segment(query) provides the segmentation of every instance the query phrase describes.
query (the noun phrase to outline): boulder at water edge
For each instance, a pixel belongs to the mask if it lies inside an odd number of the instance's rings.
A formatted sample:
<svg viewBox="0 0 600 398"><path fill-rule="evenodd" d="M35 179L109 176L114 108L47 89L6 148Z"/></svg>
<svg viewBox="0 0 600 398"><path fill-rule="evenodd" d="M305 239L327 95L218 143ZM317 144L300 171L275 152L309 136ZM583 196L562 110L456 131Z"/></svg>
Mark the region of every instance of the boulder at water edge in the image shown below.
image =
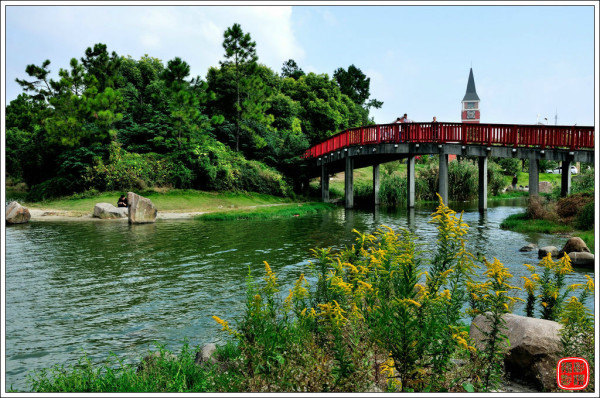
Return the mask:
<svg viewBox="0 0 600 398"><path fill-rule="evenodd" d="M524 246L519 249L520 252L529 252L534 250L538 248L538 246L537 245L533 243L530 243Z"/></svg>
<svg viewBox="0 0 600 398"><path fill-rule="evenodd" d="M559 257L562 257L564 253L579 252L585 252L589 253L590 251L585 242L579 237L572 237L567 241L565 245L559 253Z"/></svg>
<svg viewBox="0 0 600 398"><path fill-rule="evenodd" d="M571 260L573 266L584 267L589 267L594 268L594 262L595 258L594 254L586 252L571 252L567 254Z"/></svg>
<svg viewBox="0 0 600 398"><path fill-rule="evenodd" d="M98 218L105 219L109 219L124 218L128 216L128 209L125 207L116 207L109 203L97 203L94 208L93 216Z"/></svg>
<svg viewBox="0 0 600 398"><path fill-rule="evenodd" d="M150 199L143 197L132 192L128 192L127 196L128 206L128 215L129 223L133 224L144 223L151 223L155 222L157 214L157 209L153 204Z"/></svg>
<svg viewBox="0 0 600 398"><path fill-rule="evenodd" d="M199 365L206 362L216 363L217 361L215 353L216 349L216 345L213 343L209 343L204 345L200 351L196 353L195 364Z"/></svg>
<svg viewBox="0 0 600 398"><path fill-rule="evenodd" d="M551 390L556 388L556 365L561 357L562 345L560 338L559 331L562 326L558 322L509 314L503 316L506 323L506 329L505 333L508 338L509 344L506 348L505 361L505 367L509 378L535 385L541 390ZM470 336L478 349L483 349L485 345L483 331L490 331L490 323L485 315L478 315L473 321L470 330Z"/></svg>
<svg viewBox="0 0 600 398"><path fill-rule="evenodd" d="M6 224L17 224L26 223L30 220L31 216L29 210L25 207L21 206L18 202L12 201L7 205L5 214L6 218Z"/></svg>
<svg viewBox="0 0 600 398"><path fill-rule="evenodd" d="M554 246L547 246L540 248L538 251L538 258L542 258L546 257L548 253L551 253L552 258L553 257L558 257L558 248Z"/></svg>

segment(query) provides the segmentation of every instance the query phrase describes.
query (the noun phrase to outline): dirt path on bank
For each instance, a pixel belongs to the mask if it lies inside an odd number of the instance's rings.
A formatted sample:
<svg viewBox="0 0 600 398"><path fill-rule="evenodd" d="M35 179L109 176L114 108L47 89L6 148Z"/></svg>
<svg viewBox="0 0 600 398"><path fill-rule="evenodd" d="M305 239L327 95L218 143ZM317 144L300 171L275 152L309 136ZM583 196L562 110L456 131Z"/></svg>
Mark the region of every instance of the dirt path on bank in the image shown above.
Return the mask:
<svg viewBox="0 0 600 398"><path fill-rule="evenodd" d="M94 217L92 212L61 210L42 208L29 208L31 217L30 221L84 221L107 222L127 222L128 218L108 219L102 219ZM229 208L221 207L205 211L162 211L158 210L157 216L157 220L189 219L201 214L216 212L244 210L248 210L261 207L268 207L295 204L296 203L277 203L269 204L248 206Z"/></svg>

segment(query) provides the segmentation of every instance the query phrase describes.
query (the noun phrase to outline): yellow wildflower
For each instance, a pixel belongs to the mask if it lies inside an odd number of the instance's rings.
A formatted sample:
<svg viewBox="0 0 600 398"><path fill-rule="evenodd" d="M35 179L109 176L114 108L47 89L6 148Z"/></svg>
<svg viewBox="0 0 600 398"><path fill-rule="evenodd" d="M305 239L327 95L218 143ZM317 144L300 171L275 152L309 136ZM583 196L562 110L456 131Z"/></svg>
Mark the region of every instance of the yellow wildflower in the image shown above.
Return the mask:
<svg viewBox="0 0 600 398"><path fill-rule="evenodd" d="M233 329L229 326L228 322L216 316L212 316L213 320L222 326L222 331L227 331L230 335L234 336L238 336L239 334L238 332Z"/></svg>

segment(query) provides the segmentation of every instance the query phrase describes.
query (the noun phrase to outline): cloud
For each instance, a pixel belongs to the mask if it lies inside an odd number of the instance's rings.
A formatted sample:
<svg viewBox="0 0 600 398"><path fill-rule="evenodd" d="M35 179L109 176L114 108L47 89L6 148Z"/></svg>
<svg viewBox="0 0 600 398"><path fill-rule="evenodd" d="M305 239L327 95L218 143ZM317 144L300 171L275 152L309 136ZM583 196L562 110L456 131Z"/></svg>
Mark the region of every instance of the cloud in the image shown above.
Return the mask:
<svg viewBox="0 0 600 398"><path fill-rule="evenodd" d="M204 76L210 66L218 65L224 54L222 44L224 31L234 23L240 23L244 32L249 32L256 43L260 62L278 70L289 57L301 62L306 54L293 30L291 6L139 6L11 6L7 12L7 70L23 71L28 63L37 63L46 58L50 58L55 69L67 67L69 58L82 56L84 49L98 42L106 43L110 51L138 58L147 54L166 61L178 56L190 64L192 76ZM8 98L13 99L20 90L15 84L7 90ZM7 76L7 82L14 82L14 77L24 77L20 74Z"/></svg>

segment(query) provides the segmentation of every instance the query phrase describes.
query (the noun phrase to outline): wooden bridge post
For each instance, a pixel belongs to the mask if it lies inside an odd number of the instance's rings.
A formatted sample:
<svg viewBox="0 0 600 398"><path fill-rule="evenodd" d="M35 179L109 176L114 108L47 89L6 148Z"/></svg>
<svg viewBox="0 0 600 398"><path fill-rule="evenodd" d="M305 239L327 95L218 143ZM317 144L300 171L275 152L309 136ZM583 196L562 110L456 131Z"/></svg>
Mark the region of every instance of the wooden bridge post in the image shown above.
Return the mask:
<svg viewBox="0 0 600 398"><path fill-rule="evenodd" d="M415 156L414 155L407 157L407 205L408 209L414 208L415 204Z"/></svg>
<svg viewBox="0 0 600 398"><path fill-rule="evenodd" d="M529 159L529 196L535 196L539 195L539 158L538 160L534 153Z"/></svg>
<svg viewBox="0 0 600 398"><path fill-rule="evenodd" d="M380 201L379 199L380 177L380 164L374 164L373 167L373 187L374 201L374 205L379 205Z"/></svg>
<svg viewBox="0 0 600 398"><path fill-rule="evenodd" d="M345 173L345 208L349 209L353 208L353 158L349 157L349 152L346 158Z"/></svg>
<svg viewBox="0 0 600 398"><path fill-rule="evenodd" d="M441 150L439 157L439 187L438 192L442 199L444 204L448 205L448 155Z"/></svg>
<svg viewBox="0 0 600 398"><path fill-rule="evenodd" d="M328 202L329 200L329 174L327 166L324 163L321 167L321 187L322 201L324 202Z"/></svg>
<svg viewBox="0 0 600 398"><path fill-rule="evenodd" d="M479 204L479 210L483 211L487 209L487 189L488 183L487 172L487 168L488 158L485 156L481 156L478 158L479 172L479 184L478 188Z"/></svg>
<svg viewBox="0 0 600 398"><path fill-rule="evenodd" d="M571 187L571 174L570 170L571 164L571 159L562 161L561 180L561 197L565 197L570 193Z"/></svg>

